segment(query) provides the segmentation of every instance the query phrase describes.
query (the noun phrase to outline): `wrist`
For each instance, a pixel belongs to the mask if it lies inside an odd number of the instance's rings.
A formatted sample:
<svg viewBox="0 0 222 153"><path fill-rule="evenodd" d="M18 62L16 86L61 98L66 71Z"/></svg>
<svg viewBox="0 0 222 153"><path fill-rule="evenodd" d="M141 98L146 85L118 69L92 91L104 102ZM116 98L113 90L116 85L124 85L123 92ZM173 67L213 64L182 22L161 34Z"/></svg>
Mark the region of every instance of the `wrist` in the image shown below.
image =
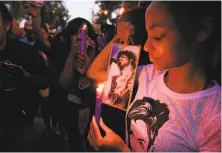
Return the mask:
<svg viewBox="0 0 222 153"><path fill-rule="evenodd" d="M114 44L115 43L117 43L121 40L120 39L118 35L115 35L113 39Z"/></svg>
<svg viewBox="0 0 222 153"><path fill-rule="evenodd" d="M131 152L131 151L127 145L122 141L119 146L119 151L122 152Z"/></svg>

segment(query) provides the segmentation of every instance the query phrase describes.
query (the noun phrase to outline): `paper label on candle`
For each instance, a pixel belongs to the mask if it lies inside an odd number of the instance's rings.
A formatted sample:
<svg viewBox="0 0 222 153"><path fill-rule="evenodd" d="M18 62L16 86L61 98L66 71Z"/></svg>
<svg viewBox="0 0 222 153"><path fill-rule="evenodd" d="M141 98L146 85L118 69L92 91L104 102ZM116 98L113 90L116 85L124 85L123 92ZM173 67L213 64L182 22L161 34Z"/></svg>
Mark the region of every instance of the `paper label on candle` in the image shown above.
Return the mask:
<svg viewBox="0 0 222 153"><path fill-rule="evenodd" d="M119 44L113 44L112 51L110 57L109 65L107 73L108 73L106 83L103 92L102 102L113 107L126 111L130 103L135 80L137 67L140 54L141 48L140 46L128 45L127 46Z"/></svg>

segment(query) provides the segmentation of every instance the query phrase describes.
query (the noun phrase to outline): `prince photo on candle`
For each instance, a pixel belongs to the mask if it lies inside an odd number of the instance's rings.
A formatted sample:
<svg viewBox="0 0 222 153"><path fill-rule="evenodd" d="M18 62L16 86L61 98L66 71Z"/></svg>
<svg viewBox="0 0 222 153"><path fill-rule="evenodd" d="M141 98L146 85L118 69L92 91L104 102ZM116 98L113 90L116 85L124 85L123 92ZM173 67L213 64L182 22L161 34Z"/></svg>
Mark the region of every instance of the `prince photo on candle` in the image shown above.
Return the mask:
<svg viewBox="0 0 222 153"><path fill-rule="evenodd" d="M137 62L137 58L136 54L132 51L127 50L119 51L117 57L115 58L112 57L110 61L109 75L107 79L107 88L108 92L104 91L108 94L105 103L107 103L115 107L122 109L126 109L128 105L130 98L131 92L133 87L135 72Z"/></svg>

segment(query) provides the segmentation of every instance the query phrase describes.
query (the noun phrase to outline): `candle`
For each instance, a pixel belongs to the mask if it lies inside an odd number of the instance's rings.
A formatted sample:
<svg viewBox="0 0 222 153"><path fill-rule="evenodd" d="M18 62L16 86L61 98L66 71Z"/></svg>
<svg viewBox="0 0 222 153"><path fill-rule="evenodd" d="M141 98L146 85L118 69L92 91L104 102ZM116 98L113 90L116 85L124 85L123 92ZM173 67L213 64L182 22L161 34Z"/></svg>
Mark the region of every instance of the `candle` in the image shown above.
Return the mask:
<svg viewBox="0 0 222 153"><path fill-rule="evenodd" d="M83 26L81 29L81 49L80 47L81 53L84 53L85 49L86 33L87 31L87 27L88 26L84 25Z"/></svg>
<svg viewBox="0 0 222 153"><path fill-rule="evenodd" d="M96 87L96 100L95 113L95 117L98 124L99 124L101 110L102 98L102 94L104 86L104 84L100 84L99 84L97 89Z"/></svg>

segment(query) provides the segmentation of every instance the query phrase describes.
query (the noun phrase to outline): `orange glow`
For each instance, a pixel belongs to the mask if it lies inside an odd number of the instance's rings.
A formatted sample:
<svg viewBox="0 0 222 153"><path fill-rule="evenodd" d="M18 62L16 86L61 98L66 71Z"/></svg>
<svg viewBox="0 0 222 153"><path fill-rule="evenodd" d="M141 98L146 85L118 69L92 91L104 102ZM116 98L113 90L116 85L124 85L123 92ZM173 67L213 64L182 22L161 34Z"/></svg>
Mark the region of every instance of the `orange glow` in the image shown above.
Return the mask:
<svg viewBox="0 0 222 153"><path fill-rule="evenodd" d="M105 10L104 13L106 16L108 14L108 10Z"/></svg>
<svg viewBox="0 0 222 153"><path fill-rule="evenodd" d="M82 29L86 30L87 29L87 25L85 23L82 28Z"/></svg>
<svg viewBox="0 0 222 153"><path fill-rule="evenodd" d="M97 93L100 93L101 94L104 88L104 83L100 83L96 89Z"/></svg>
<svg viewBox="0 0 222 153"><path fill-rule="evenodd" d="M125 8L123 7L121 7L119 13L121 15L125 12Z"/></svg>

